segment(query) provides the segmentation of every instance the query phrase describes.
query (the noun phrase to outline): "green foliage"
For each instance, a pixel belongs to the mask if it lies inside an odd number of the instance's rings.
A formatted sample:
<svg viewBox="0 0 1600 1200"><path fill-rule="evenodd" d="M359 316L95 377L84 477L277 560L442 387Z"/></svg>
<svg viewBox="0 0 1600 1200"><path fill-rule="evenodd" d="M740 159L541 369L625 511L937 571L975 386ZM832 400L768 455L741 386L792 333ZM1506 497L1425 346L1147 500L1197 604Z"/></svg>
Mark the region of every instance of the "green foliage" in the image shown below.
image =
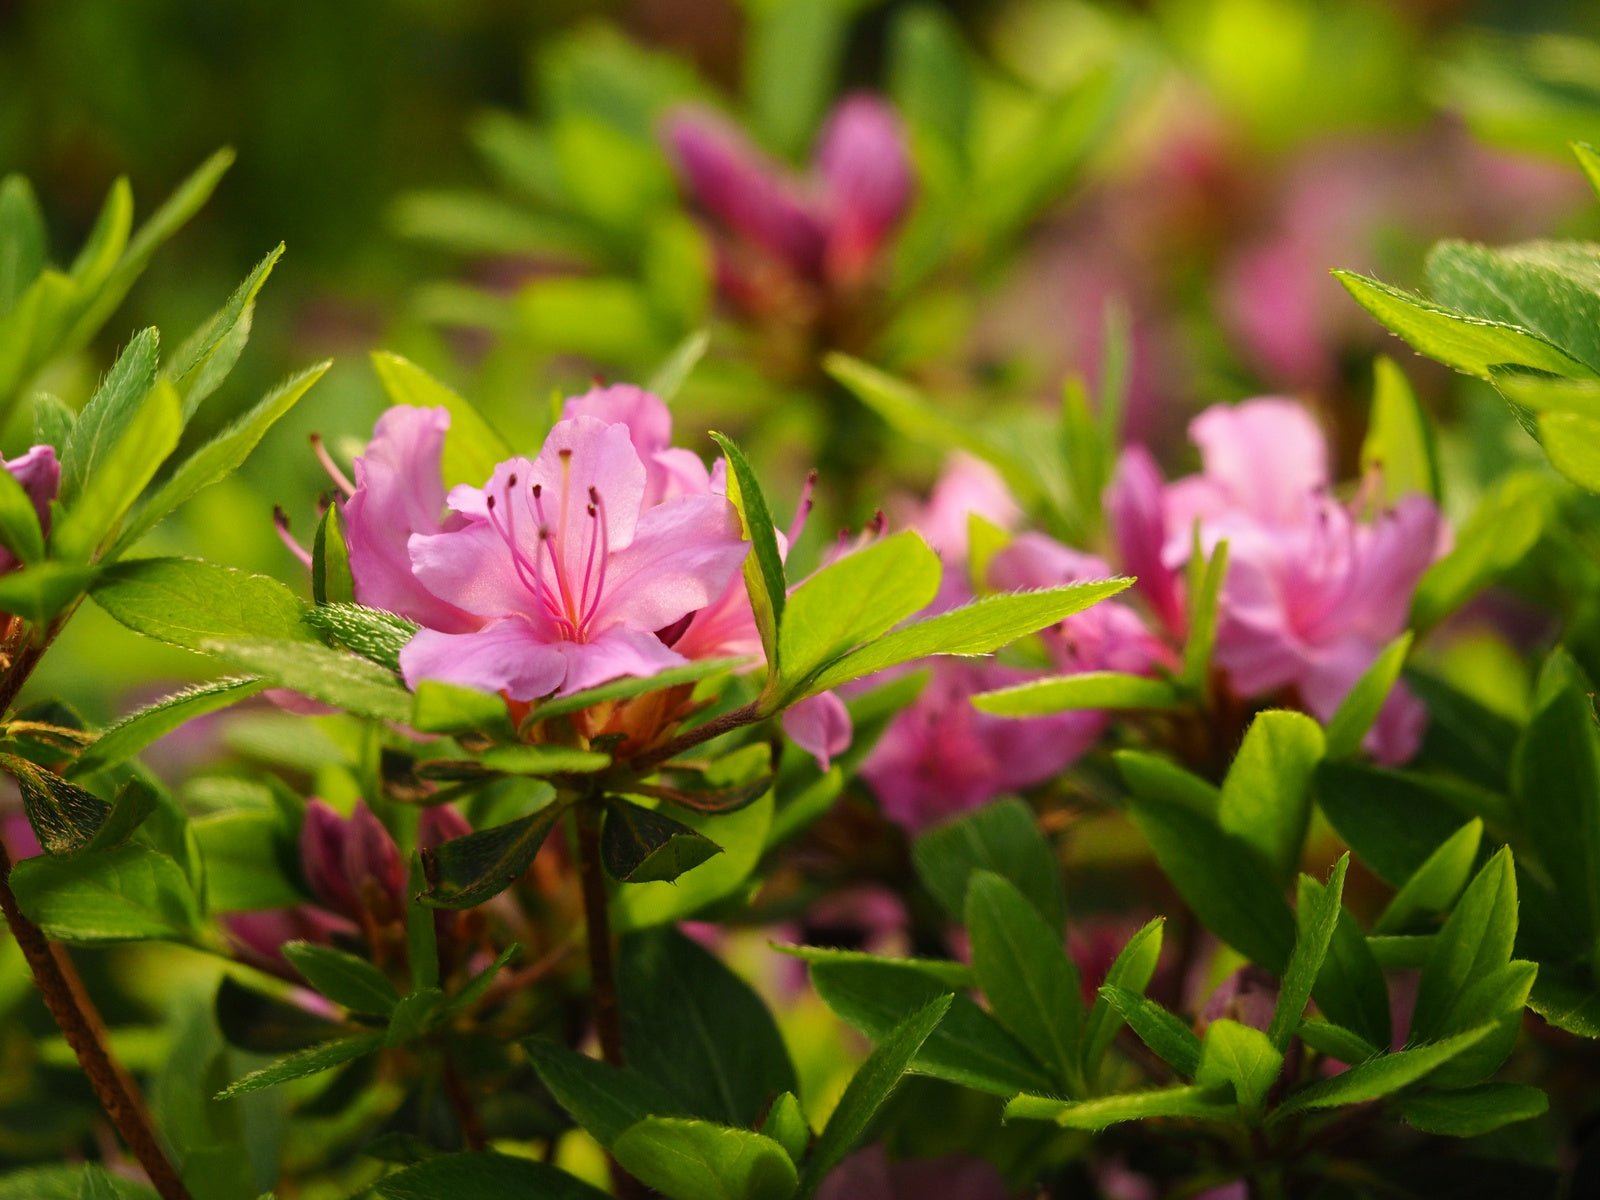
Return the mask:
<svg viewBox="0 0 1600 1200"><path fill-rule="evenodd" d="M959 919L965 915L969 883L976 871L991 871L1011 883L1055 929L1061 926L1065 910L1056 856L1026 806L1016 801L1001 801L931 829L916 840L911 851L920 880L952 917Z"/></svg>
<svg viewBox="0 0 1600 1200"><path fill-rule="evenodd" d="M721 852L721 848L700 832L657 811L621 801L607 803L602 842L602 857L608 872L616 881L629 883L670 882Z"/></svg>
<svg viewBox="0 0 1600 1200"><path fill-rule="evenodd" d="M484 829L448 841L423 854L423 866L428 886L423 898L426 904L444 908L462 909L478 906L517 882L526 871L566 806L553 802L535 812L502 825Z"/></svg>

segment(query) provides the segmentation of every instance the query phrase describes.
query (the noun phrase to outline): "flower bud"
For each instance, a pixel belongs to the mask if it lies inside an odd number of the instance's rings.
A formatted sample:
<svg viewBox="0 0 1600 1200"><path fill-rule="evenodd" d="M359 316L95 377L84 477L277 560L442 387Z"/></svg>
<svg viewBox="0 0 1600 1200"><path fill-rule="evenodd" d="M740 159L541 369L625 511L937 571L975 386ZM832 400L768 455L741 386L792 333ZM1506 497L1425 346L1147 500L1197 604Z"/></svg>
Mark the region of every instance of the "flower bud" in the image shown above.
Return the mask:
<svg viewBox="0 0 1600 1200"><path fill-rule="evenodd" d="M57 495L60 478L60 466L52 446L40 443L9 462L0 457L0 467L9 472L32 502L43 532L48 533L50 529L50 503ZM19 565L19 561L10 550L0 547L0 573L11 571Z"/></svg>

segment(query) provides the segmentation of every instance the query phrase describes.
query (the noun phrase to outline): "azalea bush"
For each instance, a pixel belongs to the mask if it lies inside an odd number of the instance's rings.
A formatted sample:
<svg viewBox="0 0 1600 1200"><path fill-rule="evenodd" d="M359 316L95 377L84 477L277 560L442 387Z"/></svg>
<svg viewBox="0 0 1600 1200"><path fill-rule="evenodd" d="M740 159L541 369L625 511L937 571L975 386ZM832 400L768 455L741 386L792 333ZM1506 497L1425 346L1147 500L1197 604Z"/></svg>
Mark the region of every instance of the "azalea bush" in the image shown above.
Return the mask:
<svg viewBox="0 0 1600 1200"><path fill-rule="evenodd" d="M772 0L744 14L736 78L607 25L577 24L539 39L533 111L482 113L465 130L495 179L395 196L386 233L445 252L338 368L255 326L293 264L269 235L242 283L182 307L203 317L125 334L145 273L224 181L234 155L217 152L147 214L119 179L70 250L43 192L13 173L0 192L0 912L0 1198L897 1198L1583 1196L1600 1186L1595 1039L1600 1037L1600 541L1600 253L1592 242L1600 153L1583 140L1592 94L1563 83L1587 42L1441 38L1380 6L1209 0L1140 10L1037 3L960 21L938 8Z"/></svg>

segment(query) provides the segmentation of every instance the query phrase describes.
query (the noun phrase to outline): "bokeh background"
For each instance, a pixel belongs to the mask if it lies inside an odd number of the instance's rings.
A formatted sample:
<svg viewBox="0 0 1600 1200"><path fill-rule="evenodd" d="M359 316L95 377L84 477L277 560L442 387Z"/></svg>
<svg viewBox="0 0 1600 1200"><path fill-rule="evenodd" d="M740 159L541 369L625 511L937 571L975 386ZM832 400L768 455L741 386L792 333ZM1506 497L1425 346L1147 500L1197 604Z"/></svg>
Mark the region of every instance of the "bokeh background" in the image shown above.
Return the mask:
<svg viewBox="0 0 1600 1200"><path fill-rule="evenodd" d="M719 316L704 253L655 138L660 112L686 98L726 107L799 168L830 98L856 87L886 92L908 108L923 195L894 267L895 316L872 344L844 346L919 382L959 412L1055 403L1070 372L1100 379L1108 313L1130 331L1129 432L1171 448L1199 404L1282 390L1314 399L1335 431L1359 429L1375 349L1396 351L1326 273L1338 264L1414 287L1426 245L1445 235L1496 241L1594 232L1595 218L1565 143L1595 134L1600 100L1600 9L1582 0L1180 0L1092 4L1066 0L888 3L865 0L523 0L140 0L0 0L0 164L33 180L60 258L83 237L111 180L128 175L141 215L219 145L235 147L238 160L207 207L162 253L93 346L42 384L78 404L131 331L151 323L182 337L281 239L289 250L259 300L250 348L196 432L216 428L294 368L330 355L336 367L238 476L212 489L149 540L150 551L199 553L299 582L303 572L272 531L276 504L306 540L327 483L306 442L318 430L346 461L384 402L367 353L394 348L471 394L509 433L537 429L553 393L580 390L592 377L643 378L686 331L710 323L713 352L678 401L680 429L725 425L751 442L786 505L811 462L833 469L837 524L862 520L896 488L926 482L938 465L914 447L890 447L888 477L859 480L828 427L842 420L810 360L774 359L771 332ZM1105 89L1066 169L1042 180L991 244L962 246L961 195L940 129L960 122L972 144L1000 143L1042 112L1080 121L1074 102ZM37 683L103 718L202 665L131 637L87 610ZM1527 451L1485 390L1406 359L1430 404L1482 429L1452 494L1469 503L1472 482ZM1009 187L1005 158L987 168Z"/></svg>

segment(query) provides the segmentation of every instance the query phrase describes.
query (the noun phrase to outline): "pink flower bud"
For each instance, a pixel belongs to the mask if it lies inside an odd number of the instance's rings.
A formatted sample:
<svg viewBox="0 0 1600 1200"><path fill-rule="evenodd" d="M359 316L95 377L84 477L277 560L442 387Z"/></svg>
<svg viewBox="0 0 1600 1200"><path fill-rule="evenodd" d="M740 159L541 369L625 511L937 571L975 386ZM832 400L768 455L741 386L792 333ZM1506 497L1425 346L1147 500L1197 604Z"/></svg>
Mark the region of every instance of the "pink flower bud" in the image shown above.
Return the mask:
<svg viewBox="0 0 1600 1200"><path fill-rule="evenodd" d="M914 197L915 184L904 132L892 107L869 95L859 94L847 98L834 110L820 139L815 165L824 185L828 225L825 269L831 278L850 284L861 277L905 215Z"/></svg>
<svg viewBox="0 0 1600 1200"><path fill-rule="evenodd" d="M42 529L47 534L50 529L50 504L57 494L59 487L60 467L53 448L45 443L34 446L18 457L9 461L0 458L0 467L10 473L32 502ZM19 566L19 560L8 550L0 546L0 574L9 571Z"/></svg>

